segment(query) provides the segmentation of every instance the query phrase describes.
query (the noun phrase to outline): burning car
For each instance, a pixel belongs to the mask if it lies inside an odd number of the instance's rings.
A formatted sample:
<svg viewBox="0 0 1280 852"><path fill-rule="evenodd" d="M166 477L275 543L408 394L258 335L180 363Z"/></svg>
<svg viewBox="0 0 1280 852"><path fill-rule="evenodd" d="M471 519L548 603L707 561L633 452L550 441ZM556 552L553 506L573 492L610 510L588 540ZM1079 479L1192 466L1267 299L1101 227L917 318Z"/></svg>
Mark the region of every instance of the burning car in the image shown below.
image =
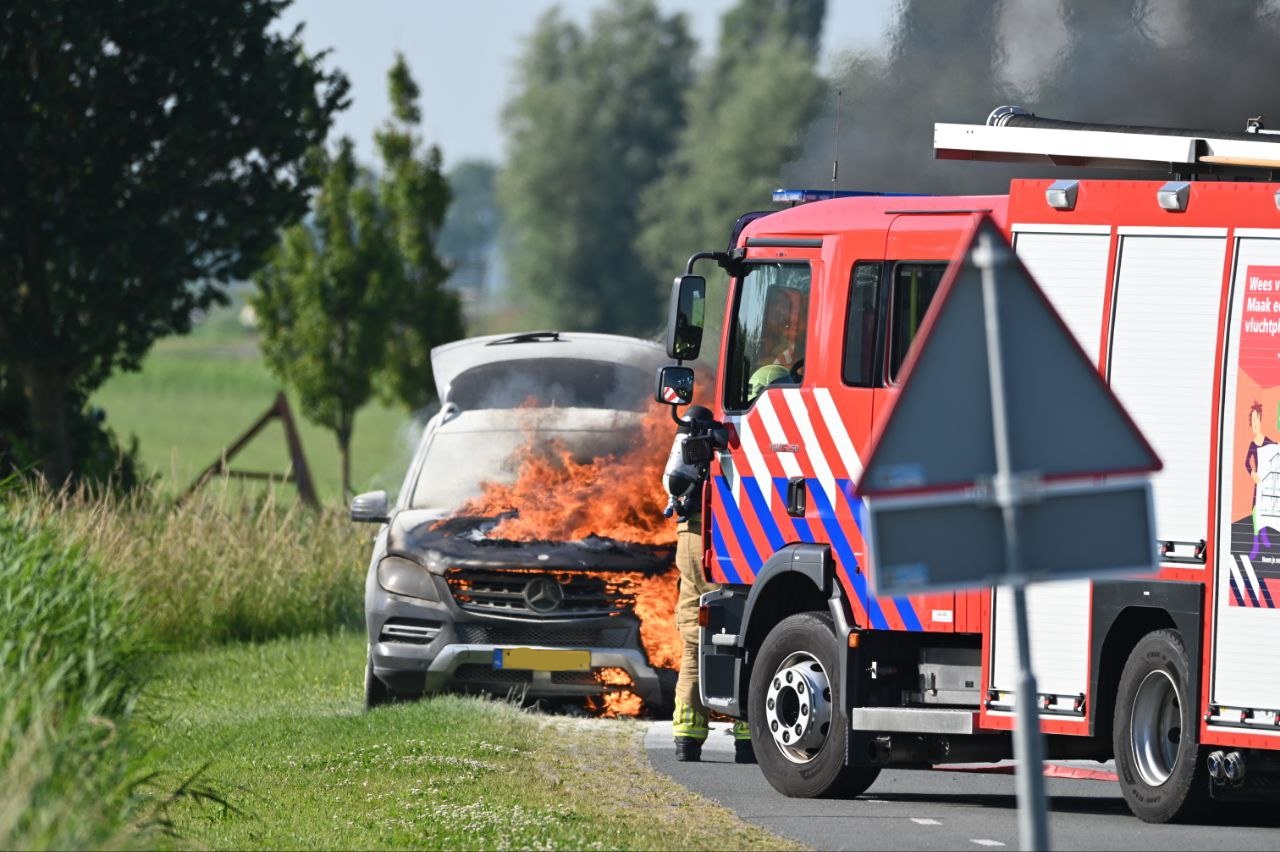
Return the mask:
<svg viewBox="0 0 1280 852"><path fill-rule="evenodd" d="M540 332L476 338L438 347L431 355L441 410L427 423L394 506L383 491L359 495L351 503L352 520L380 523L366 580L365 605L369 642L365 678L366 707L446 690L585 702L593 709L620 714L669 706L680 649L671 619L675 593L673 527L662 516L661 468L672 433L669 415L651 409L646 401L654 367L665 360L658 344L612 335Z"/></svg>

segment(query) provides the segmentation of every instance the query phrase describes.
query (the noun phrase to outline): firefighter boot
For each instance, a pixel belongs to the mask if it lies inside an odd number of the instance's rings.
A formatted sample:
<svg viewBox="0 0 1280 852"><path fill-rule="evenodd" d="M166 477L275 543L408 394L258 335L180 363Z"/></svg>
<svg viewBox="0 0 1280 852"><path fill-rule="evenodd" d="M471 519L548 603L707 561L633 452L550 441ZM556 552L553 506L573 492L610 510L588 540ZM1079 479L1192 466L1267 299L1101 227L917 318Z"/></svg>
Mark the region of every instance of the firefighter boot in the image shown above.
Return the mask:
<svg viewBox="0 0 1280 852"><path fill-rule="evenodd" d="M675 737L675 753L677 761L684 762L700 762L703 741L689 737Z"/></svg>
<svg viewBox="0 0 1280 852"><path fill-rule="evenodd" d="M673 730L677 760L684 762L699 762L701 757L702 746L708 734L708 718L705 713L697 711L693 707L677 698L675 704L673 715Z"/></svg>
<svg viewBox="0 0 1280 852"><path fill-rule="evenodd" d="M735 764L753 764L757 763L747 723L741 720L737 720L733 723L732 732L735 742Z"/></svg>

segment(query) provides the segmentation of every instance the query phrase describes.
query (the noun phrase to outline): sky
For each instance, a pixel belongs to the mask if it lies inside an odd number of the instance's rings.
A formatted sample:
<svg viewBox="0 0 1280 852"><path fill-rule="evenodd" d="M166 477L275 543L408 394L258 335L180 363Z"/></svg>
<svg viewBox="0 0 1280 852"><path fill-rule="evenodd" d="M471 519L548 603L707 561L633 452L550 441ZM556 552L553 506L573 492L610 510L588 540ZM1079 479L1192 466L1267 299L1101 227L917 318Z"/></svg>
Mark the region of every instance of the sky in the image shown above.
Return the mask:
<svg viewBox="0 0 1280 852"><path fill-rule="evenodd" d="M310 52L330 48L329 65L344 70L352 83L350 107L336 121L335 132L352 136L362 160L373 160L372 134L389 113L385 77L396 50L403 52L422 91L424 126L428 139L441 147L447 169L464 159L502 160L504 142L500 126L500 110L512 90L512 70L525 38L543 13L557 4L571 20L586 26L601 0L429 0L299 0L283 14L281 25L287 30L303 23L303 40ZM846 51L876 49L893 20L894 0L829 0L821 61L823 70L832 69ZM721 16L735 0L656 0L665 13L684 12L704 57L715 46Z"/></svg>

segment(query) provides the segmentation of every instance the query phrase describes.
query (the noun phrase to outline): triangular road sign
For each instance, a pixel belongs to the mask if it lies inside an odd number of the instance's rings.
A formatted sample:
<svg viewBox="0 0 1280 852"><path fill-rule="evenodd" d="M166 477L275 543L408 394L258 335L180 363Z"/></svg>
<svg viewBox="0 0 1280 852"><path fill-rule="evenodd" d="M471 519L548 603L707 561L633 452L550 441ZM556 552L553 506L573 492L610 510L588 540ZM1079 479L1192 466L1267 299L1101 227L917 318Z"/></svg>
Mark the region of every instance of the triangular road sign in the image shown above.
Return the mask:
<svg viewBox="0 0 1280 852"><path fill-rule="evenodd" d="M938 492L966 488L996 474L991 389L988 367L983 295L983 271L974 260L985 235L995 257L999 334L1012 474L1036 474L1047 480L1160 470L1159 459L989 216L981 217L963 253L953 261L906 365L900 393L877 435L857 490L862 496Z"/></svg>

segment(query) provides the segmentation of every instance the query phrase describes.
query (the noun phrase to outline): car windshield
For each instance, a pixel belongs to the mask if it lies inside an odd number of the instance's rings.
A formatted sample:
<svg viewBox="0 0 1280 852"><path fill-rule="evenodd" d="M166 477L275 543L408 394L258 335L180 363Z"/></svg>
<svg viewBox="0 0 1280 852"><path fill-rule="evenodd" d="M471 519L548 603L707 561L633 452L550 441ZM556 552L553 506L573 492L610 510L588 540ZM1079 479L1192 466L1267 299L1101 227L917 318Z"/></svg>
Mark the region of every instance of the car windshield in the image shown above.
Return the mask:
<svg viewBox="0 0 1280 852"><path fill-rule="evenodd" d="M498 409L525 407L569 407L639 411L645 409L653 375L636 366L600 361L569 358L523 358L479 365L458 375L451 384L448 400L463 410Z"/></svg>
<svg viewBox="0 0 1280 852"><path fill-rule="evenodd" d="M413 508L438 510L451 514L469 500L481 495L483 481L509 483L515 480L522 462L533 451L546 448L553 442L570 450L576 462L581 462L624 451L634 433L627 430L542 430L509 429L490 431L439 431L432 438L415 484L411 504Z"/></svg>

